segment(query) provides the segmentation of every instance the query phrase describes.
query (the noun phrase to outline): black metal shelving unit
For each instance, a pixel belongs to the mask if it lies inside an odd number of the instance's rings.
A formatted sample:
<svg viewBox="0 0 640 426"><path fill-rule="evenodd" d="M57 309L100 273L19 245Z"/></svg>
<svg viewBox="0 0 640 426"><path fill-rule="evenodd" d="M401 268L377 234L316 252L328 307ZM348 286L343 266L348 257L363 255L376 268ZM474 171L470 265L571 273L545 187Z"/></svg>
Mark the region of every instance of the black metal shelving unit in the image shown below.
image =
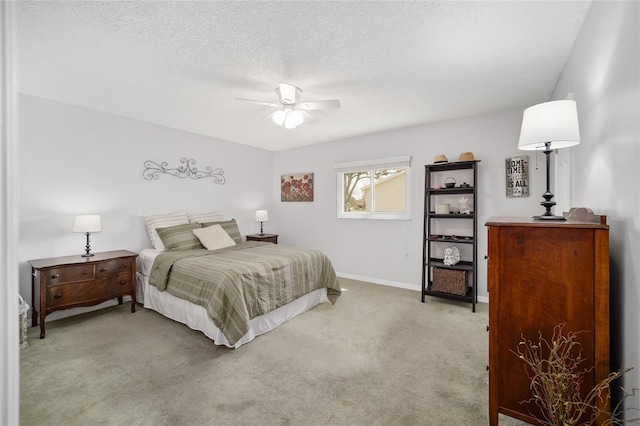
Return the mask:
<svg viewBox="0 0 640 426"><path fill-rule="evenodd" d="M423 241L422 284L421 301L425 302L425 296L432 296L471 303L473 312L475 312L477 300L477 181L477 167L478 161L468 161L425 165L424 226ZM466 295L460 295L433 290L433 267L466 271L468 287ZM434 247L438 244L455 245L472 245L472 260L462 260L454 265L447 265L443 263L444 259L434 257ZM437 199L456 195L469 195L472 200L470 204L470 214L459 213L441 214L436 212ZM449 171L464 171L465 176L469 175L469 187L440 188L435 186L434 174ZM471 235L459 236L433 233L435 221L472 221ZM446 228L445 224L438 228Z"/></svg>

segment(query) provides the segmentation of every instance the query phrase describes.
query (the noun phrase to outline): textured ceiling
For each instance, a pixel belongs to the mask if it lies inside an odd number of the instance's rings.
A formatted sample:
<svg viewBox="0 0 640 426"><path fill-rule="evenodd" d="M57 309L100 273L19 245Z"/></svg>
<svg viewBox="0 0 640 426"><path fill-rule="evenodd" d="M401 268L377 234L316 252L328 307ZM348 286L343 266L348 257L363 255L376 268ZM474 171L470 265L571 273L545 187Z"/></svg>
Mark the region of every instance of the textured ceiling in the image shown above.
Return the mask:
<svg viewBox="0 0 640 426"><path fill-rule="evenodd" d="M19 1L17 6L18 32L19 92L270 150L278 150L539 103L548 100L570 52L589 7L589 1L554 1L304 2L187 2L183 1L101 2L90 1L54 2ZM342 109L318 111L294 131L278 127L269 119L270 107L234 101L238 97L277 102L276 87L281 80L303 88L302 101L340 99Z"/></svg>

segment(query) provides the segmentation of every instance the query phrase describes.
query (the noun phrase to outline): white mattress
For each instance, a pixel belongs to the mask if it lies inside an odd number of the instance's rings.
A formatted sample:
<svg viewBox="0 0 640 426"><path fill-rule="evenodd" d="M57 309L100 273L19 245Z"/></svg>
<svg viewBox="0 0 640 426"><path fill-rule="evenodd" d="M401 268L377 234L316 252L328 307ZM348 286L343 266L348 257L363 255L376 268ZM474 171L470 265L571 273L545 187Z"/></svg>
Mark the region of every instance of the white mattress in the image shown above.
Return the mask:
<svg viewBox="0 0 640 426"><path fill-rule="evenodd" d="M316 290L290 303L264 315L251 319L249 331L232 346L225 336L215 325L206 312L205 308L174 296L153 286L149 285L148 276L154 261L159 252L153 249L145 249L140 252L137 261L137 288L136 293L137 301L143 304L145 308L154 310L169 318L184 324L193 329L200 331L213 340L216 345L222 345L232 348L236 348L273 329L292 318L303 313L320 303L328 302L326 288Z"/></svg>

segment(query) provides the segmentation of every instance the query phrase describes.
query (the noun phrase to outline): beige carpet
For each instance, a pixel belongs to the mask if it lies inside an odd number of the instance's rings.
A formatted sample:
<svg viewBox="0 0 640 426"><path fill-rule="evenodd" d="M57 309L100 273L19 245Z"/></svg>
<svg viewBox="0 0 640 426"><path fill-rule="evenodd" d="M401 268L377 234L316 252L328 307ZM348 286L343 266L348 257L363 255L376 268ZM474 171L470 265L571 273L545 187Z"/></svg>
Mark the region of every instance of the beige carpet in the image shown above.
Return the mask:
<svg viewBox="0 0 640 426"><path fill-rule="evenodd" d="M21 351L20 419L22 425L442 425L487 425L487 305L480 304L475 315L468 305L430 298L423 305L417 292L342 279L343 294L335 306L324 303L236 350L216 346L203 335L141 306L133 315L128 304L47 323L47 339L39 340L37 327L29 330L29 346Z"/></svg>

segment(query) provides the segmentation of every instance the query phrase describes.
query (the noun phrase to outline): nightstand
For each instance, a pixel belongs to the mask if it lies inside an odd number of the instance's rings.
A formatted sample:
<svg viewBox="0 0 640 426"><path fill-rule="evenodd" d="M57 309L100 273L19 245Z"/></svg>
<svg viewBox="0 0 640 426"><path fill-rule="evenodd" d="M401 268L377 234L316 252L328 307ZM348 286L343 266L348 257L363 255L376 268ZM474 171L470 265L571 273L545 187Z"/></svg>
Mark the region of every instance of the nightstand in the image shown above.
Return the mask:
<svg viewBox="0 0 640 426"><path fill-rule="evenodd" d="M278 243L278 236L280 235L274 234L262 234L264 235L256 234L246 235L246 240L249 241L259 241L268 242L276 244Z"/></svg>
<svg viewBox="0 0 640 426"><path fill-rule="evenodd" d="M136 261L137 253L124 250L98 253L91 257L73 256L33 260L28 261L32 268L32 326L37 326L38 312L36 308L36 295L39 294L40 338L45 338L45 316L55 311L75 307L96 305L110 299L117 298L120 305L124 295L130 295L132 299L131 306L131 313L135 312L136 296ZM40 289L36 292L36 287Z"/></svg>

